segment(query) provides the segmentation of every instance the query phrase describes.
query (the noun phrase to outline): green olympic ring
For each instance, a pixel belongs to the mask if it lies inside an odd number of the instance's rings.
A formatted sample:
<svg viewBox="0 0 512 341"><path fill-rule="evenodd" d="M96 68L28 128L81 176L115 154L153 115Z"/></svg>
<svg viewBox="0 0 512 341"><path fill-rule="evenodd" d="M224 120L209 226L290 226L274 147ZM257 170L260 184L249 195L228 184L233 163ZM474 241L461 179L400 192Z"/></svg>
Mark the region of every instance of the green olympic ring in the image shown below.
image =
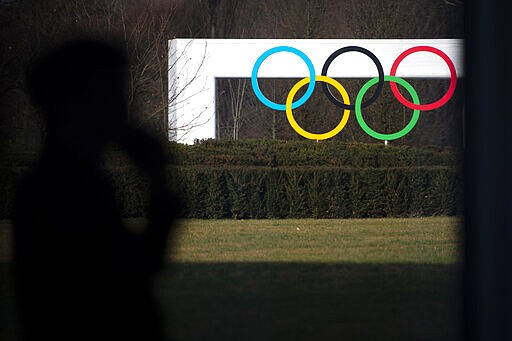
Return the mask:
<svg viewBox="0 0 512 341"><path fill-rule="evenodd" d="M401 130L397 132L388 134L380 133L375 131L367 125L363 118L361 106L364 95L368 89L379 81L379 77L374 77L364 84L357 95L355 102L355 112L357 121L363 130L369 135L380 140L394 140L402 137L409 133L415 126L419 118L420 110L414 109L412 118L408 124ZM413 86L403 79L395 76L384 76L384 81L395 82L403 86L410 94L414 104L419 104L420 102L418 95Z"/></svg>

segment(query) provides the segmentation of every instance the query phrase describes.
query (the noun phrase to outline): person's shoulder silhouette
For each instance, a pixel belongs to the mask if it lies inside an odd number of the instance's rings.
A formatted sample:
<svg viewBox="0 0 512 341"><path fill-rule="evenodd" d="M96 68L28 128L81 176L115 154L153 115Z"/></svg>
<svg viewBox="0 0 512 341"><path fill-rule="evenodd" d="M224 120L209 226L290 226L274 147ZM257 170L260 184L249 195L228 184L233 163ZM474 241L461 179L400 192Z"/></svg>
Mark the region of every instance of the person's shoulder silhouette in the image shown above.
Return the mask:
<svg viewBox="0 0 512 341"><path fill-rule="evenodd" d="M113 43L94 40L77 40L66 43L44 55L32 64L27 73L27 88L33 103L39 108L46 123L47 136L39 161L22 183L15 201L13 225L14 229L14 266L20 303L21 325L25 339L78 340L150 340L159 338L158 319L149 289L149 280L162 261L166 240L175 212L175 202L167 190L163 147L157 139L142 131L131 127L127 119L127 103L126 99L128 60L123 48ZM135 164L148 176L150 187L148 226L144 233L134 234L124 227L111 183L102 168L101 157L106 146L113 143L122 146Z"/></svg>

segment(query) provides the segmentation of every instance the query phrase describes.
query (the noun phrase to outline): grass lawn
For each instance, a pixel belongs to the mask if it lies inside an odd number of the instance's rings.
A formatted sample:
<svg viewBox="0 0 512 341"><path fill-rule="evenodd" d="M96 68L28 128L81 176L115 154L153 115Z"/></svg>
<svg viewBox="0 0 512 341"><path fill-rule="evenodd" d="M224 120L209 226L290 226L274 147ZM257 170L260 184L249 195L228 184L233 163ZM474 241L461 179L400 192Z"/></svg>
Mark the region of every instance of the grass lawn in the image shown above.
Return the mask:
<svg viewBox="0 0 512 341"><path fill-rule="evenodd" d="M345 262L356 263L395 263L452 264L458 261L458 243L459 219L451 217L430 217L409 219L346 219L325 220L305 219L275 220L186 220L179 223L174 237L175 245L170 247L170 259L179 262L310 262L333 263Z"/></svg>
<svg viewBox="0 0 512 341"><path fill-rule="evenodd" d="M162 308L166 330L170 340L453 340L457 338L460 306L460 278L459 243L460 219L447 217L401 219L315 220L180 220L168 249L168 262L155 282L155 292ZM10 287L6 281L9 244L8 222L0 222L0 258L2 266L0 276L0 301L5 302L12 301ZM3 304L0 314L0 320L4 320L0 340L12 339L13 330L6 321L13 321ZM127 222L134 230L143 226L143 220L133 219Z"/></svg>

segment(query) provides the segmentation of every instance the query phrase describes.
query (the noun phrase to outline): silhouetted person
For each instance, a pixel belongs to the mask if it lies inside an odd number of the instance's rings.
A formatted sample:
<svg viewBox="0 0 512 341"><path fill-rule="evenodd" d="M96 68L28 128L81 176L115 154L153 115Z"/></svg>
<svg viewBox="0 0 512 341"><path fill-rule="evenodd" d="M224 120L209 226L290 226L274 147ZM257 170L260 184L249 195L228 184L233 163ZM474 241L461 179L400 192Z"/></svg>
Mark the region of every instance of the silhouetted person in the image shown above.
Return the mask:
<svg viewBox="0 0 512 341"><path fill-rule="evenodd" d="M128 124L126 95L128 64L125 54L113 44L89 40L82 40L67 43L45 55L30 67L27 77L27 85L32 101L39 107L46 122L47 136L39 161L23 182L15 202L14 215L14 266L20 305L21 325L25 340L152 340L161 338L158 315L150 290L151 279L161 264L168 234L175 212L176 203L167 189L163 148L158 141L142 131L133 128ZM121 146L131 158L134 164L146 174L150 182L150 192L147 228L144 233L132 233L125 228L109 181L100 163L104 147L111 144Z"/></svg>

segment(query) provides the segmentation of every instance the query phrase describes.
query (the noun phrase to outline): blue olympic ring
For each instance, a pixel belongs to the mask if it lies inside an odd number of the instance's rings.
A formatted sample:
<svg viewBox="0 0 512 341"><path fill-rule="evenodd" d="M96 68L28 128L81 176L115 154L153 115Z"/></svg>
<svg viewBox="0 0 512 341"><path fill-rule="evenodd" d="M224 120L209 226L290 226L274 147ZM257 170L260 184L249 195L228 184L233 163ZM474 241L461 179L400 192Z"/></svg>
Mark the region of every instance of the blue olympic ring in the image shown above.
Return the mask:
<svg viewBox="0 0 512 341"><path fill-rule="evenodd" d="M306 64L309 70L310 83L304 95L295 102L292 103L292 109L298 108L308 100L314 91L315 85L316 73L313 64L307 55L295 48L287 46L280 46L269 49L259 57L254 65L252 72L251 81L254 92L257 98L265 105L275 110L284 111L286 110L286 104L278 104L269 100L264 96L259 87L257 75L262 62L271 55L278 52L290 52L300 57Z"/></svg>

